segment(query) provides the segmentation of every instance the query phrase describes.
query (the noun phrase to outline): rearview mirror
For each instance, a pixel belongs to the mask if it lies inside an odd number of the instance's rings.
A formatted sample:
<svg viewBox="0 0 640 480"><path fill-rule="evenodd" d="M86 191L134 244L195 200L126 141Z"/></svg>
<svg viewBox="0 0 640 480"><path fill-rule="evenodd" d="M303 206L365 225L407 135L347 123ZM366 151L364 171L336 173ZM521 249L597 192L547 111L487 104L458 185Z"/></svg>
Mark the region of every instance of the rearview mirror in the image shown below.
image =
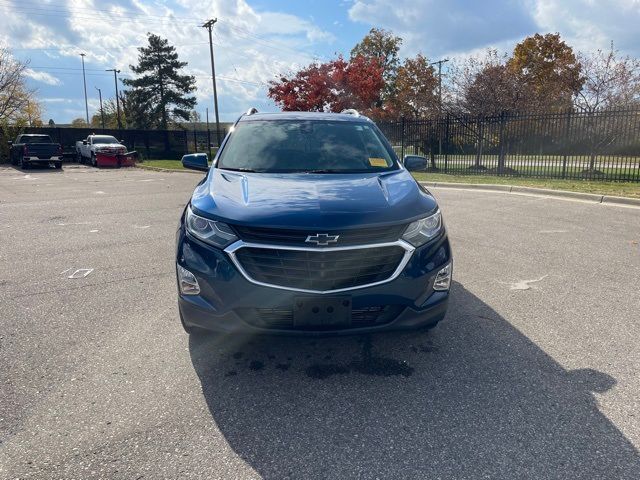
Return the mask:
<svg viewBox="0 0 640 480"><path fill-rule="evenodd" d="M403 162L404 165L407 170L412 171L425 170L427 165L427 161L426 157L415 155L405 155Z"/></svg>
<svg viewBox="0 0 640 480"><path fill-rule="evenodd" d="M182 164L185 168L194 170L205 171L209 169L208 161L208 157L206 153L198 153L196 154L190 154L182 156Z"/></svg>

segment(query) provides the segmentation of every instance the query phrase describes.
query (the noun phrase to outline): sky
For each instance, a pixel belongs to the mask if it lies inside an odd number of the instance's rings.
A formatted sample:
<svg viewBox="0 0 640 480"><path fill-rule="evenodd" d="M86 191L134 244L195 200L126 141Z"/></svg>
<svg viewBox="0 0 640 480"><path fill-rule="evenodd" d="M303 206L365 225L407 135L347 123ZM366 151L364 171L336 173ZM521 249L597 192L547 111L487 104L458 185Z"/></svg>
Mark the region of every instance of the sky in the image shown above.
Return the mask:
<svg viewBox="0 0 640 480"><path fill-rule="evenodd" d="M90 116L99 109L98 87L104 99L114 97L115 88L112 67L121 70L120 78L131 77L130 65L136 63L139 47L146 44L146 32L158 34L175 46L181 60L189 62L185 72L195 75L197 83L197 109L204 121L206 108L213 120L213 101L207 31L200 26L209 18L217 18L213 37L221 121L232 121L253 105L261 111L274 111L278 109L266 94L269 81L315 61L325 61L341 54L348 56L351 49L373 26L388 29L404 39L400 55L404 57L422 53L432 60L478 54L489 47L509 53L519 40L534 33L558 32L575 49L585 51L608 48L612 41L622 53L640 57L640 0L149 0L0 0L0 45L9 48L17 58L29 62L28 83L43 104L43 121L53 118L56 123L69 123L72 119L85 116L85 108L80 53L85 53L86 82Z"/></svg>

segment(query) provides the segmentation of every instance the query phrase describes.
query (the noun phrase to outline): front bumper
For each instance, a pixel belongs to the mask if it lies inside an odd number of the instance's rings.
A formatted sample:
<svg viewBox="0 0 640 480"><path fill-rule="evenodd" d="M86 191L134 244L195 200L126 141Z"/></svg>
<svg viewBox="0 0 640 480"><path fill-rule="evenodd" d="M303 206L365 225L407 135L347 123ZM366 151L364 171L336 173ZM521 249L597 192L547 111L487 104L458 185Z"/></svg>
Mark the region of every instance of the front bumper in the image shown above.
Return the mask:
<svg viewBox="0 0 640 480"><path fill-rule="evenodd" d="M23 156L23 161L31 163L49 163L58 162L62 161L63 156L52 156L47 158L43 158L34 156Z"/></svg>
<svg viewBox="0 0 640 480"><path fill-rule="evenodd" d="M306 327L302 329L286 322L299 296L325 298L330 294L310 294L255 284L246 279L232 261L227 253L204 244L186 234L181 226L177 238L177 263L195 276L200 287L199 295L179 295L179 309L181 318L185 326L221 332L242 332L272 334L336 335L423 328L435 325L446 315L449 291L433 291L433 284L437 272L451 260L451 251L446 233L414 251L406 265L395 279L380 285L354 289L337 295L349 295L354 313L352 323L338 328L328 327ZM273 319L277 314L277 322L271 322L264 319Z"/></svg>

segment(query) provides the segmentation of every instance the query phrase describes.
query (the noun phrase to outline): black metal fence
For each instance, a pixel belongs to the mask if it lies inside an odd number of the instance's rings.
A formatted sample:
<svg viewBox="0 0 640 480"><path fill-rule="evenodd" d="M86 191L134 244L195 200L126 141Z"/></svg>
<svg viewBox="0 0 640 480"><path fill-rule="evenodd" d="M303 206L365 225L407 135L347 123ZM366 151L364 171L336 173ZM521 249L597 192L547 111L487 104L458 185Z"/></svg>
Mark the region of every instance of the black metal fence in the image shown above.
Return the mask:
<svg viewBox="0 0 640 480"><path fill-rule="evenodd" d="M0 161L7 159L7 141L15 139L18 134L25 133L45 134L50 136L53 141L62 144L66 159L75 158L75 148L76 142L84 139L91 134L98 134L111 135L122 141L130 151L135 149L143 159L178 159L186 153L203 152L208 152L218 147L216 130L190 130L186 129L172 130L145 130L80 128L36 127L0 127ZM219 133L222 140L226 134L226 129L222 128Z"/></svg>
<svg viewBox="0 0 640 480"><path fill-rule="evenodd" d="M545 178L629 181L640 181L640 110L602 111L591 113L570 112L528 115L503 115L492 117L478 117L450 115L432 120L402 120L395 122L377 122L390 141L399 155L412 154L428 156L428 170L454 174L515 176Z"/></svg>

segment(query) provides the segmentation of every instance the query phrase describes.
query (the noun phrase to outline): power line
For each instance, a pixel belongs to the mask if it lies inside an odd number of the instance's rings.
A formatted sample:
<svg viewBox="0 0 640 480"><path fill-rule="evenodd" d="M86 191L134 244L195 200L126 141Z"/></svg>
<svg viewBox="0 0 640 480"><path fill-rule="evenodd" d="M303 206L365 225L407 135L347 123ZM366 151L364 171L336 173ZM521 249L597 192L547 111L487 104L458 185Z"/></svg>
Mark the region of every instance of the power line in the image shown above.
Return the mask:
<svg viewBox="0 0 640 480"><path fill-rule="evenodd" d="M53 67L33 66L29 66L30 69L53 73L56 75L76 75L80 68L66 67ZM216 78L220 80L251 85L260 87L266 85L265 82L255 82L221 75L217 75ZM111 74L103 73L86 73L87 76L105 76ZM126 71L121 71L120 76L125 76L130 77L134 75L133 73ZM192 74L196 78L205 78L209 79L210 75L202 75ZM87 69L87 72L104 72L103 70L93 69Z"/></svg>
<svg viewBox="0 0 640 480"><path fill-rule="evenodd" d="M144 12L136 13L130 10L122 10L117 13L105 10L93 9L92 12L104 12L100 18L100 22L135 23L144 22L146 25L155 23L159 26L164 26L168 23L175 25L176 20L188 20L193 21L196 17L182 17L171 14L163 16L147 15ZM251 39L265 47L289 53L296 53L312 60L323 59L327 58L316 53L310 53L306 51L290 47L280 42L265 39L231 23L229 20L219 20L223 21L225 26L235 31L237 36L247 39ZM70 18L69 12L74 18L96 20L95 16L82 16L87 10L78 10L81 14L73 14L74 9L70 8L65 10L57 9L43 8L24 6L17 6L9 4L14 11L31 15L52 17ZM192 24L187 26L202 26L200 25ZM44 50L44 48L35 48L33 49ZM158 17L155 20L148 17ZM0 0L0 4L4 4L3 0ZM188 43L181 46L190 46ZM23 49L11 49L17 51ZM173 45L177 47L182 45ZM44 13L37 13L39 11Z"/></svg>
<svg viewBox="0 0 640 480"><path fill-rule="evenodd" d="M148 14L141 9L135 10L125 9L119 8L117 12L112 10L92 8L91 13L96 12L107 15L122 17L133 17L137 16L145 19L150 18L154 18L165 19L170 16L172 20L189 20L194 22L198 22L198 17L194 17L178 15L172 13L168 13L164 15L156 15ZM47 4L54 8L42 8L43 4L39 2L33 2L22 0L18 6L13 3L6 0L0 0L0 5L4 5L13 9L19 9L19 8L32 10L51 11L66 13L68 12L72 13L75 12L86 13L87 9L70 7L65 4L58 4L54 2L50 2Z"/></svg>

